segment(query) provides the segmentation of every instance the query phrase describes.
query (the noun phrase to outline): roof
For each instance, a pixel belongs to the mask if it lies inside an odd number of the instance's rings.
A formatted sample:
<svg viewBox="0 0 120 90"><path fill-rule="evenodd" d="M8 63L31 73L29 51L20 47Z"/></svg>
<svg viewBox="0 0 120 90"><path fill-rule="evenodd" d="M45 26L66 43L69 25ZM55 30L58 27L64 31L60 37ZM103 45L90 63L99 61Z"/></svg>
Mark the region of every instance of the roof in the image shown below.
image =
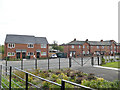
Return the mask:
<svg viewBox="0 0 120 90"><path fill-rule="evenodd" d="M11 34L7 34L6 36L5 43L13 43L26 44L30 44L28 43L35 44L48 44L48 42L46 38L47 37L37 37L30 35L17 35Z"/></svg>
<svg viewBox="0 0 120 90"><path fill-rule="evenodd" d="M88 43L89 45L93 45L104 46L108 46L112 44L113 43L117 44L115 43L117 42L113 42L110 40L108 41L72 41L66 44L67 45L83 45L84 43Z"/></svg>
<svg viewBox="0 0 120 90"><path fill-rule="evenodd" d="M66 44L70 45L81 45L85 43L85 41L72 41Z"/></svg>
<svg viewBox="0 0 120 90"><path fill-rule="evenodd" d="M95 45L102 46L100 45L105 46L103 45L107 46L112 44L112 42L108 41L101 41L103 42L99 41L89 41L87 42L91 45Z"/></svg>

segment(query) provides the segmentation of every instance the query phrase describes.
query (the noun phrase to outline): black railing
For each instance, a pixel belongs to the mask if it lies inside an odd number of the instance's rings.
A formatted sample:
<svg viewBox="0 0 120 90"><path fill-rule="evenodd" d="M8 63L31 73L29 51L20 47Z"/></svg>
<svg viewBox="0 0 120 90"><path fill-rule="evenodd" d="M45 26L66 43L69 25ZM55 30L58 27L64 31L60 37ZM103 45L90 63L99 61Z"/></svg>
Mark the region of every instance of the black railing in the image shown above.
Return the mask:
<svg viewBox="0 0 120 90"><path fill-rule="evenodd" d="M81 89L94 90L95 90L95 89L81 85L73 82L62 79L62 90L65 90L65 83L69 83L70 84L81 88Z"/></svg>
<svg viewBox="0 0 120 90"><path fill-rule="evenodd" d="M7 70L8 70L4 75L4 70L2 70L8 67L1 65L0 72L1 70L0 74L1 73L0 75L1 79L0 77L1 81L1 85L3 86L0 86L2 90L3 89L4 90L4 88L9 88L9 90L13 89L14 88L16 87L12 86L13 83L19 88L27 90L32 87L33 89L33 87L37 89L37 88L41 89L41 87L36 85L31 82L30 82L28 77L31 76L38 79L42 81L45 81L57 86L58 86L62 89L60 90L65 90L65 83L68 83L81 88L93 90L92 88L88 87L78 84L65 80L61 80L61 84L59 84L55 82L49 80L35 75L26 71L19 69L20 68L10 66ZM16 70L24 73L25 75L25 77L23 78L13 72L17 71ZM15 82L13 78L18 78L24 86L18 85L20 84L16 82L16 80ZM7 77L6 75L7 72ZM14 76L16 77L13 77Z"/></svg>

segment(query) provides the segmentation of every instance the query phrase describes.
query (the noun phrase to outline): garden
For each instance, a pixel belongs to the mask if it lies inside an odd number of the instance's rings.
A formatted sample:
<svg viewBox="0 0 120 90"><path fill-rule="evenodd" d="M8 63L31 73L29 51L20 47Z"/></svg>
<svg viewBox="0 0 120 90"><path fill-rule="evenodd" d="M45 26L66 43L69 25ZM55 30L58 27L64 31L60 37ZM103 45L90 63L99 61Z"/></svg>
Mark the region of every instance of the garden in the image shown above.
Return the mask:
<svg viewBox="0 0 120 90"><path fill-rule="evenodd" d="M101 88L118 88L120 84L120 81L117 80L112 82L104 80L103 78L97 77L92 73L89 73L89 74L81 72L81 71L69 69L53 70L42 70L36 69L38 70L28 71L29 72L35 75L46 79L57 83L60 84L61 84L61 81L62 79L77 83L78 84L79 84L89 87L96 89ZM28 81L37 86L41 88L59 88L61 87L57 86L45 81L43 81L30 75L28 77ZM25 83L22 79L24 79L25 79L25 73L20 71L14 70L13 73L18 76L22 78L21 79L16 77L17 76L12 75L12 81L16 82L18 84L22 87L25 88ZM65 88L79 88L68 83L66 83L65 86ZM19 87L12 82L12 87L16 88L20 88ZM6 84L8 84L4 78L2 78L2 81L6 82ZM29 85L29 88L35 88L31 85ZM2 84L2 85L5 89L5 85Z"/></svg>
<svg viewBox="0 0 120 90"><path fill-rule="evenodd" d="M112 59L114 58L108 59L102 58L102 62L101 66L107 67L120 68L120 58L118 58Z"/></svg>

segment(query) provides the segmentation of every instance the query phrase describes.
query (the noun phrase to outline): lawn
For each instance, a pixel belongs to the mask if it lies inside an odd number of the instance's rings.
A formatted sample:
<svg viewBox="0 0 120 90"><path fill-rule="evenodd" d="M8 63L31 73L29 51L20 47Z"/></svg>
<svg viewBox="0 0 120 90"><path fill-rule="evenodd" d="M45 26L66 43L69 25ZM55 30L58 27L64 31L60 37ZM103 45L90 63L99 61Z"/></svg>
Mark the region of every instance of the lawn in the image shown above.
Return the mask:
<svg viewBox="0 0 120 90"><path fill-rule="evenodd" d="M101 65L107 67L120 68L120 61L116 62L112 62Z"/></svg>

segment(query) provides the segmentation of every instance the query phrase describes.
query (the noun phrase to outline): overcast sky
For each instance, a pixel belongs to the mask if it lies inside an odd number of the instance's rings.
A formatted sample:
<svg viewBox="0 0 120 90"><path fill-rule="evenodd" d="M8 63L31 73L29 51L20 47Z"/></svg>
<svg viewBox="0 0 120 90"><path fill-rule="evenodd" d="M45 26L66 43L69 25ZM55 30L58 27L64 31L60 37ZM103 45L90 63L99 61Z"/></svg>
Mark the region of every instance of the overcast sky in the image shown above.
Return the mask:
<svg viewBox="0 0 120 90"><path fill-rule="evenodd" d="M0 44L4 44L4 42L6 34L13 34L28 35L32 35L40 37L47 37L48 42L51 43L55 40L60 44L69 42L75 38L78 40L84 40L88 39L91 41L100 41L101 39L105 40L109 40L112 39L118 42L118 1L120 0L0 0Z"/></svg>

